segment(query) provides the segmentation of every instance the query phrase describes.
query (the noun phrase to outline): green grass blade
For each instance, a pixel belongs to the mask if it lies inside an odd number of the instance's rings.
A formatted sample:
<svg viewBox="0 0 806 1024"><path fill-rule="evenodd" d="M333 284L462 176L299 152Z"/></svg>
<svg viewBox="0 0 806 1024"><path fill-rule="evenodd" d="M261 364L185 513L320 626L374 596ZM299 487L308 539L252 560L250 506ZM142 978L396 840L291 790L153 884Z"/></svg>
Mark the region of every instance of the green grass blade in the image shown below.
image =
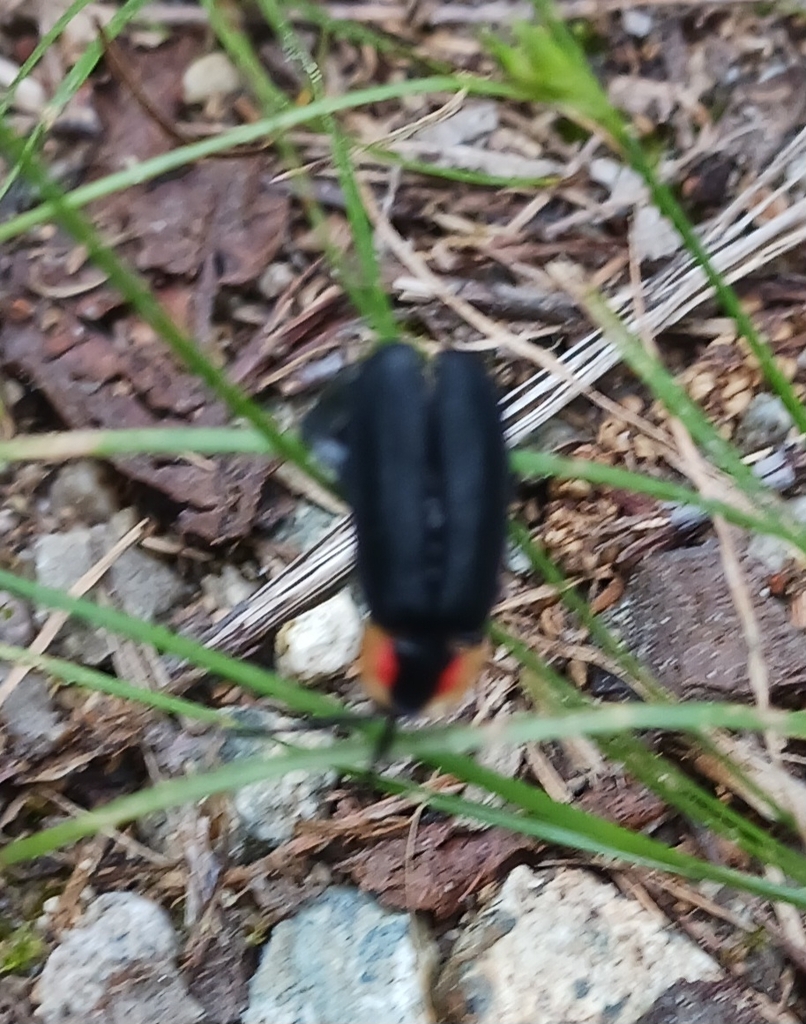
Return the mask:
<svg viewBox="0 0 806 1024"><path fill-rule="evenodd" d="M344 95L313 102L305 107L289 109L259 121L227 130L218 135L175 149L67 193L62 196L65 205L73 210L133 185L143 183L199 160L229 151L236 147L255 143L316 120L328 114L403 97L438 92L454 93L465 89L471 94L512 98L517 93L507 85L468 76L434 76L427 78L374 86ZM49 200L38 207L17 216L0 225L0 243L9 240L36 226L53 220L57 210Z"/></svg>
<svg viewBox="0 0 806 1024"><path fill-rule="evenodd" d="M343 706L337 701L291 682L274 673L208 648L190 638L175 633L163 626L143 621L111 608L103 607L83 598L74 598L62 591L44 586L0 569L0 588L36 604L66 612L82 620L138 642L149 644L161 652L171 654L257 693L280 701L292 710L317 716L331 716L343 713Z"/></svg>
<svg viewBox="0 0 806 1024"><path fill-rule="evenodd" d="M20 436L0 442L0 462L31 461L57 462L72 458L92 456L106 458L130 454L234 454L277 455L276 451L263 435L250 429L224 428L170 427L164 428L79 430ZM738 526L779 537L806 551L806 529L791 529L782 518L768 513L747 511L726 503L704 497L687 486L600 463L568 458L545 452L520 449L510 454L510 463L514 473L526 480L548 477L585 480L593 484L650 495L659 501L668 501L700 509L710 515L719 515Z"/></svg>
<svg viewBox="0 0 806 1024"><path fill-rule="evenodd" d="M524 479L539 479L545 477L584 480L592 484L648 495L660 501L673 502L700 509L712 516L717 514L737 526L782 538L806 553L806 530L801 527L790 528L785 521L785 511L782 506L781 515L769 513L763 508L756 512L743 510L724 502L708 498L684 485L597 462L568 458L546 452L520 449L511 453L510 462L514 472Z"/></svg>
<svg viewBox="0 0 806 1024"><path fill-rule="evenodd" d="M747 874L716 866L669 848L656 841L566 805L557 804L538 789L496 773L459 754L450 754L434 746L440 734L408 733L395 747L418 749L423 759L455 777L477 784L527 812L516 813L437 794L410 784L380 778L380 784L393 791L414 795L451 813L467 813L488 824L496 824L600 855L618 857L632 863L674 872L694 879L708 879L773 898L806 906L806 890L777 885ZM342 766L349 771L368 756L372 742L364 739L339 742L330 747L296 751L275 757L246 759L206 774L163 783L151 789L113 801L105 807L8 845L0 854L0 864L10 864L44 854L101 830L118 826L141 815L296 771ZM498 731L489 727L485 730L466 730L469 741L484 742ZM532 717L533 734L548 738L554 729ZM752 713L752 709L738 707L733 709L738 716ZM579 734L579 722L571 726L572 734ZM611 708L607 728L614 728ZM646 717L648 708L635 710Z"/></svg>
<svg viewBox="0 0 806 1024"><path fill-rule="evenodd" d="M516 780L507 779L479 766L476 762L456 756L433 758L432 763L455 777L472 782L500 795L514 803L528 808L528 814L520 814L446 794L434 793L424 786L415 791L425 804L453 815L466 815L486 824L505 828L599 856L672 873L694 880L709 880L772 899L806 907L806 888L777 884L762 878L712 864L668 847L640 833L634 833L578 809L552 801L545 793ZM391 793L410 794L411 790L404 783L382 778L378 784Z"/></svg>
<svg viewBox="0 0 806 1024"><path fill-rule="evenodd" d="M371 326L376 340L381 343L395 339L399 334L388 296L382 284L380 269L375 252L372 228L361 198L351 157L351 146L335 117L329 114L323 116L323 125L330 139L332 155L343 197L358 265L355 271L351 271L343 256L328 244L328 259L356 305ZM310 92L314 100L323 101L325 96L321 72L276 0L256 0L265 19L283 45L284 52L294 61L307 80Z"/></svg>
<svg viewBox="0 0 806 1024"><path fill-rule="evenodd" d="M155 428L92 429L17 436L7 441L0 441L0 462L34 461L59 462L69 459L86 457L109 458L130 454L173 454L179 456L186 454L251 454L267 456L278 454L265 436L255 430L237 428L171 427Z"/></svg>
<svg viewBox="0 0 806 1024"><path fill-rule="evenodd" d="M61 682L139 703L168 714L180 715L223 728L232 727L233 720L215 710L190 700L136 685L64 659L35 653L29 650L0 642L0 661L7 661L33 668L58 678ZM25 680L18 685L25 686Z"/></svg>

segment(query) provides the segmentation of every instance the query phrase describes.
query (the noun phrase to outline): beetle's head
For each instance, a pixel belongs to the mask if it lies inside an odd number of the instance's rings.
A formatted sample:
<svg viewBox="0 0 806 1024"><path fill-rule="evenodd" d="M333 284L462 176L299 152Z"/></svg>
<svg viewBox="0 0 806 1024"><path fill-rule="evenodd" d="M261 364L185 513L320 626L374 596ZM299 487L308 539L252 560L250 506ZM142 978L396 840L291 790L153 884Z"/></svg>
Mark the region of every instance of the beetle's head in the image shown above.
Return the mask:
<svg viewBox="0 0 806 1024"><path fill-rule="evenodd" d="M365 688L372 699L382 707L401 714L411 714L456 703L476 680L486 657L486 646L482 639L458 640L441 635L423 632L409 633L391 633L370 622L365 631L359 665Z"/></svg>

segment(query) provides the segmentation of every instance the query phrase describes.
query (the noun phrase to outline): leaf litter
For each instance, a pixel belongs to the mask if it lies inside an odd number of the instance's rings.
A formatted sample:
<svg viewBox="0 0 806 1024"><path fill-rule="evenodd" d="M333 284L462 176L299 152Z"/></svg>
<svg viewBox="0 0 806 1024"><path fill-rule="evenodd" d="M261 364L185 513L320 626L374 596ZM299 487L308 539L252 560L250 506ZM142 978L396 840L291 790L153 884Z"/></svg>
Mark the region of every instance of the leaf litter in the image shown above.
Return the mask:
<svg viewBox="0 0 806 1024"><path fill-rule="evenodd" d="M584 316L541 270L560 251L615 295L627 285L631 219L638 222L637 256L648 278L681 260L674 239L648 210L643 186L593 141L571 137L561 119L544 112L532 119L514 104L469 100L445 116L429 97L347 113L343 123L361 145L378 142L408 159L434 161L444 169L544 179L539 185L483 188L403 171L395 181L369 148L356 148L363 181L391 211L390 221L432 276L427 277L386 246L381 270L403 327L434 341L488 349L512 410L520 387L540 384L528 346L543 346L589 386L603 371L568 358L586 331ZM292 419L328 377L366 350L366 335L325 262L275 151L206 163L95 202L90 213L107 240L144 274L177 321L249 392L281 401ZM796 17L758 13L748 5L702 8L650 3L640 24L626 17L630 5L576 5L562 7L584 21L597 73L646 139L662 141L662 175L679 190L694 220L715 222L738 196L739 216L751 208L750 190L803 125L802 30ZM228 414L165 350L58 231L43 227L3 250L0 347L5 403L15 429L229 424ZM171 614L174 624L220 619L206 630L216 645L252 653L279 622L349 572L352 546L343 526L316 571L304 541L278 543L274 531L296 505L270 462L238 457L172 460L128 455L113 460L116 496L152 519L152 534L198 596ZM206 910L218 923L221 972L245 963L244 933L268 927L331 877L349 877L394 906L422 909L445 922L474 907L515 857L537 863L551 851L496 832L472 832L433 816L416 823L407 804L396 807L393 835L374 834L366 819L379 804L369 793L358 791L348 836L339 833L340 804L274 854L269 875L261 880L260 863L227 867L227 810L212 815L211 856L224 866L225 887L210 898ZM519 516L601 611L625 593L648 620L684 609L696 573L709 606L720 592L718 557L669 530L668 511L652 500L589 485L555 482L518 493ZM149 735L150 715L108 698L79 698L62 689L55 705L69 727L58 748L37 762L19 757L5 732L0 733L1 828L11 835L33 809L58 815L48 785L86 806L147 783L159 745L183 742ZM668 476L680 469L666 416L610 358L598 387L614 405L605 414L569 389L555 406L575 436L562 453ZM762 383L758 366L709 302L697 299L659 339L666 362L726 436L735 436ZM205 38L178 17L184 10L198 26L200 10L165 4L165 27L153 39L142 26L124 35L121 52L131 76L166 120L195 131L213 131L249 118L251 101L243 91L183 105L183 76L206 52ZM90 181L168 150L171 140L108 66L95 74L80 98L94 131L76 148L75 132L47 139L45 156L67 184ZM560 744L525 762L548 789L550 776L567 798L636 828L663 825L669 842L697 846L697 836L584 744ZM417 57L475 69L488 67L475 28L524 14L521 4L429 5L410 23L402 4L327 4L327 10L417 44ZM743 298L801 398L806 388L802 303L806 270L792 241L741 272ZM582 687L595 688L604 673L586 634L554 598L516 601L532 583L509 571L505 577L503 621ZM803 567L789 560L772 574L747 569L770 650L774 697L782 685L789 705L802 697ZM191 891L185 862L160 875L145 857L109 841L89 883L97 890L134 886L169 904ZM54 528L47 473L2 482L9 560L22 565L32 537ZM202 597L199 585L211 567L230 561L253 582L270 564L280 602L252 614L254 631ZM326 55L325 84L332 91L381 80L411 65L402 57L341 41ZM306 128L294 135L334 234L344 230L343 202L319 135ZM484 719L525 700L513 693L516 668L499 659L462 715ZM30 40L46 25L11 5L0 26L2 55L18 65ZM753 228L796 210L801 192L766 182L754 196ZM76 33L58 43L38 85L49 95L77 53ZM700 681L695 671L670 669L672 642L649 665L685 697ZM277 46L267 41L260 53L295 101L302 83ZM737 951L737 928L723 923L711 946L727 965L749 963L750 949ZM201 989L210 983L201 944L189 937L185 958ZM679 899L664 904L671 919L702 925L714 916L700 906L682 913ZM782 995L780 970L742 983L774 999ZM29 102L12 110L19 128L30 131L36 111ZM80 860L82 846L55 859L55 879ZM684 658L693 623L668 628ZM671 597L667 568L682 560L688 567ZM791 949L767 920L767 948ZM800 777L800 752L793 745L787 767ZM724 634L740 639L726 603ZM742 896L739 909L762 915L758 902ZM228 703L235 691L217 684L213 698ZM234 1011L220 992L215 1020ZM701 643L729 657L710 634ZM479 309L489 320L467 320L468 309ZM337 685L352 697L354 682Z"/></svg>

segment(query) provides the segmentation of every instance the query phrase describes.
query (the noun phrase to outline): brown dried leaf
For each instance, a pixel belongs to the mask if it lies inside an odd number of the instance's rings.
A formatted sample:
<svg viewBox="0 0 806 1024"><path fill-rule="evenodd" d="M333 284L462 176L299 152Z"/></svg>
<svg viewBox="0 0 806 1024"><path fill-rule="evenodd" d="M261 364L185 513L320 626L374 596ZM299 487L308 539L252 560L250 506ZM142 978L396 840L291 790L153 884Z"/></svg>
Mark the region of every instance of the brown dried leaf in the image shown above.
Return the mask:
<svg viewBox="0 0 806 1024"><path fill-rule="evenodd" d="M621 826L636 831L643 829L657 822L666 812L666 805L662 799L643 787L625 778L602 777L595 780L593 786L584 792L574 805L612 821Z"/></svg>
<svg viewBox="0 0 806 1024"><path fill-rule="evenodd" d="M177 367L164 346L147 332L133 338L118 335L112 338L75 318L65 307L46 333L33 326L5 325L0 332L0 362L6 370L25 377L44 393L66 424L75 429L96 427L221 426L228 422L228 413L220 403L210 400L199 380ZM128 477L155 488L180 507L179 528L214 545L244 536L250 529L270 467L267 461L241 456L193 461L132 456L111 460Z"/></svg>
<svg viewBox="0 0 806 1024"><path fill-rule="evenodd" d="M396 908L431 912L438 918L448 918L462 911L476 892L518 861L537 851L539 846L534 840L498 829L481 832L459 832L449 823L428 823L419 828L412 842L407 837L387 839L346 858L339 866L348 872L363 890L376 894L383 903Z"/></svg>

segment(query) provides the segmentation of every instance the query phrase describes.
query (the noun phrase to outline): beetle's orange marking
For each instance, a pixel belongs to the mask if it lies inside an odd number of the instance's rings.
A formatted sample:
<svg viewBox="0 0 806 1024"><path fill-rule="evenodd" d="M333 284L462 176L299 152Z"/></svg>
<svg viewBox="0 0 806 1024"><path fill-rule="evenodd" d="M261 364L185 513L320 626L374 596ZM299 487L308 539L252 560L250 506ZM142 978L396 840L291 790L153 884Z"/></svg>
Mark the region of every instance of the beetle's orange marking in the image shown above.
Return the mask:
<svg viewBox="0 0 806 1024"><path fill-rule="evenodd" d="M375 702L384 707L389 707L392 702L392 690L396 681L399 667L393 639L386 631L373 623L369 623L365 629L358 665L366 692Z"/></svg>

